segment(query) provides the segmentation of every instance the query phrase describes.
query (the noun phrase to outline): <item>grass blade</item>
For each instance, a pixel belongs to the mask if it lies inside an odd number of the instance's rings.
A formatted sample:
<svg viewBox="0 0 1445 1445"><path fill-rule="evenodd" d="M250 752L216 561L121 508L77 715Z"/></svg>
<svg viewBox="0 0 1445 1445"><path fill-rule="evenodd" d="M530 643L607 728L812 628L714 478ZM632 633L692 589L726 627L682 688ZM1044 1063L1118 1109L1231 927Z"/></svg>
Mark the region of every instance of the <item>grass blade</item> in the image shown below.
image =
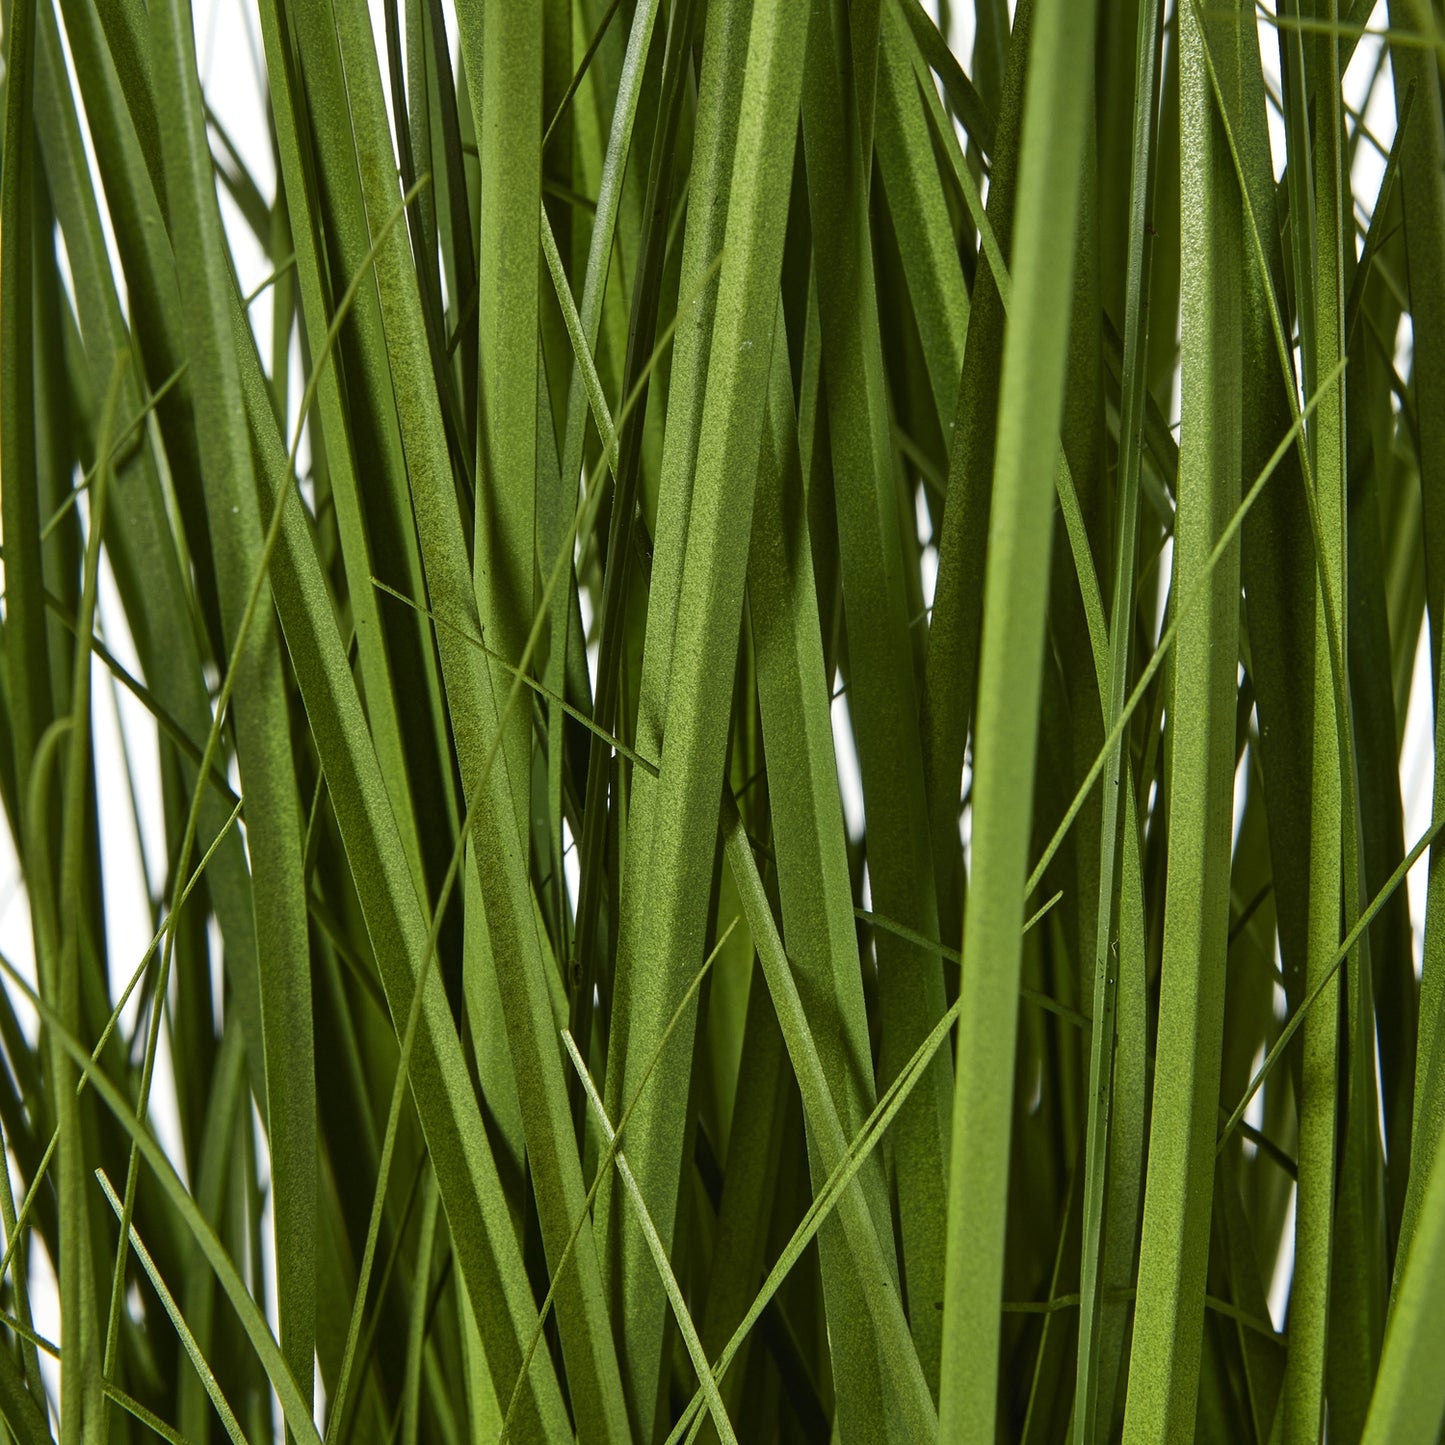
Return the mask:
<svg viewBox="0 0 1445 1445"><path fill-rule="evenodd" d="M1191 1429L1198 1387L1198 1354L1212 1189L1214 1108L1222 1042L1224 949L1228 924L1228 870L1238 612L1238 550L1210 573L1209 603L1180 622L1171 725L1174 782L1158 1052L1126 1429L1128 1439L1157 1438ZM1243 222L1203 59L1203 23L1192 13L1181 18L1181 55L1185 277L1184 415L1176 538L1177 587L1191 586L1233 511L1240 484L1239 283Z"/></svg>
<svg viewBox="0 0 1445 1445"><path fill-rule="evenodd" d="M979 683L973 835L975 864L964 931L960 1023L950 1170L939 1428L945 1436L984 1440L992 1436L995 1413L1009 1115L1026 857L1042 653L1046 550L1031 538L1029 522L1046 494L1062 402L1067 308L1088 91L1080 71L1063 58L1090 54L1093 6L1039 3L1024 108L1013 263L1014 301L1005 338Z"/></svg>

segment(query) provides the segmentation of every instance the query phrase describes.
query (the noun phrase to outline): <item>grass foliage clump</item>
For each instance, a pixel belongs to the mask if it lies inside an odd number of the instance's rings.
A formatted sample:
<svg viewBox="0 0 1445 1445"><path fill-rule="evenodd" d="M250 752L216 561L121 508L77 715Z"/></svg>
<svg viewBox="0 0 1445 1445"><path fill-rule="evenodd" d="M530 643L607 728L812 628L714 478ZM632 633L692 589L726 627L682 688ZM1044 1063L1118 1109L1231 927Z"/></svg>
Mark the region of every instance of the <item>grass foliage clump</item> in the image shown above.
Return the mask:
<svg viewBox="0 0 1445 1445"><path fill-rule="evenodd" d="M219 72L249 61L198 47L193 0L6 0L0 215L0 475L3 479L0 792L17 877L6 884L0 1000L0 1433L15 1441L572 1442L1437 1442L1445 1415L1445 861L1409 901L1445 813L1445 759L1426 783L1445 611L1445 9L1425 0L373 0L238 0L262 82L258 151L213 109Z"/></svg>

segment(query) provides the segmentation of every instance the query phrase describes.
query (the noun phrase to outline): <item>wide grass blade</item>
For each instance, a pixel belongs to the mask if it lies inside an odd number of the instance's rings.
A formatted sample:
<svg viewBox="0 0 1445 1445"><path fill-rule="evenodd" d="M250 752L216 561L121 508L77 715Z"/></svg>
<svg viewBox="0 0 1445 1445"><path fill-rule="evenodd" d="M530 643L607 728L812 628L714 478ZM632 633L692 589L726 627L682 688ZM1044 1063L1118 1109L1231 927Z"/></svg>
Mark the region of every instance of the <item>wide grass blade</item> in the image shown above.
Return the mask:
<svg viewBox="0 0 1445 1445"><path fill-rule="evenodd" d="M978 697L972 876L964 928L958 1066L952 1130L939 1427L948 1438L988 1439L994 1433L1012 1077L1031 794L1042 659L1048 547L1036 523L1047 499L1063 393L1067 308L1089 87L1076 59L1090 50L1093 6L1043 2L1037 6L1020 144L1019 187L1012 264L1014 298L1004 343Z"/></svg>
<svg viewBox="0 0 1445 1445"><path fill-rule="evenodd" d="M1211 573L1207 601L1181 620L1175 651L1171 758L1172 792L1156 1070L1125 1433L1129 1439L1165 1438L1190 1430L1199 1386L1199 1348L1209 1233L1214 1126L1222 1036L1238 614L1238 551L1234 548ZM1205 24L1193 13L1181 16L1182 189L1184 264L1183 414L1175 553L1176 588L1190 587L1233 511L1241 488L1238 294L1244 253L1241 213L1204 60Z"/></svg>

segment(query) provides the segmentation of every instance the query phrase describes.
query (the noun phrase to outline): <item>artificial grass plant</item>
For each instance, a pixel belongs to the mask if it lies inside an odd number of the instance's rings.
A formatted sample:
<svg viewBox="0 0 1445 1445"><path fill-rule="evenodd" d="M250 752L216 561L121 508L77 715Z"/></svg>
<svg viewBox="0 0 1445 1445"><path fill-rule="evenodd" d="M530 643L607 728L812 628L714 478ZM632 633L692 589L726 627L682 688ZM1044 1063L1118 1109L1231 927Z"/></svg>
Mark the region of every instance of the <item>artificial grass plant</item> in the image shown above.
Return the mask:
<svg viewBox="0 0 1445 1445"><path fill-rule="evenodd" d="M255 47L268 174L220 117L190 0L7 0L0 197L0 792L16 875L3 907L0 1006L0 1422L14 1441L977 1441L1437 1441L1445 1424L1445 864L1432 864L1445 764L1426 782L1445 602L1445 13L1435 0L939 0L235 0Z"/></svg>

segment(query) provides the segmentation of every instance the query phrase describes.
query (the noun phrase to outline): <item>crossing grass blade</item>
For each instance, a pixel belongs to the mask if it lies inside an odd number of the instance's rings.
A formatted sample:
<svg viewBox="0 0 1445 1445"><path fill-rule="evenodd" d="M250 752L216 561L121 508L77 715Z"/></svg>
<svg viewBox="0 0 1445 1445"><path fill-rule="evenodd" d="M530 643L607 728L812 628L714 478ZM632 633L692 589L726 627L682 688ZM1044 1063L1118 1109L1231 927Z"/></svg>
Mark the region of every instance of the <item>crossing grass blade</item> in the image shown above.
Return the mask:
<svg viewBox="0 0 1445 1445"><path fill-rule="evenodd" d="M647 1210L646 1204L624 1151L615 1148L616 1132L606 1117L600 1098L584 1067L571 1035L567 1033L564 1038L573 1065L581 1072L589 1103L598 1115L609 1151L613 1151L613 1162L626 1188L646 1237L691 1360L703 1379L704 1396L721 1440L736 1445L736 1437L714 1381L676 1278L669 1264L666 1250Z"/></svg>
<svg viewBox="0 0 1445 1445"><path fill-rule="evenodd" d="M235 1416L174 1299L161 1277L150 1254L137 1232L131 1227L129 1242L161 1300L229 1438L237 1445L245 1445L245 1437ZM103 1171L97 1170L97 1178L107 1201L118 1219L124 1217L124 1207Z"/></svg>

